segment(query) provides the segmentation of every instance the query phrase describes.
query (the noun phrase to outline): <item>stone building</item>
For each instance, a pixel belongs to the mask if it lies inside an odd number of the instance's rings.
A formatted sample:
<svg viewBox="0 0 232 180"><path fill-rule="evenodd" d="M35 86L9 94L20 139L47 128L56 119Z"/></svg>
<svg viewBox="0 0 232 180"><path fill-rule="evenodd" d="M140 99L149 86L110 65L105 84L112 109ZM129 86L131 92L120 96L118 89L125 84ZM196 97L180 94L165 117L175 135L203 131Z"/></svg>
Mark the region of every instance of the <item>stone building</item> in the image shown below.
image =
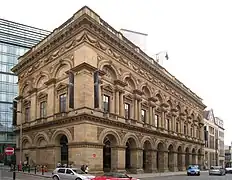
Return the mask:
<svg viewBox="0 0 232 180"><path fill-rule="evenodd" d="M225 162L225 151L224 146L225 148L224 139L224 133L225 129L224 128L224 124L223 120L218 117L215 117L215 122L218 127L217 130L218 132L218 136L216 142L217 140L218 154L217 152L218 156L218 165L223 166L224 168Z"/></svg>
<svg viewBox="0 0 232 180"><path fill-rule="evenodd" d="M210 166L218 166L216 165L224 166L225 162L224 140L224 135L223 120L217 117L215 117L212 109L211 109L207 111L204 111L204 118L205 126L204 124L205 138L205 146L204 151L205 149L204 161L204 165L206 169L210 168Z"/></svg>
<svg viewBox="0 0 232 180"><path fill-rule="evenodd" d="M185 170L188 164L203 164L204 130L203 111L206 107L198 96L176 79L133 44L99 17L96 13L87 7L83 7L66 22L55 30L44 40L19 59L19 63L12 69L19 76L19 96L16 98L18 102L17 107L22 113L18 113L17 120L18 128L22 122L23 131L22 140L18 135L17 142L18 149L22 143L23 153L22 158L38 164L45 164L52 169L58 162L67 163L72 163L76 166L83 164L88 164L92 173L113 170L122 171L126 170L137 173L142 172L157 172Z"/></svg>

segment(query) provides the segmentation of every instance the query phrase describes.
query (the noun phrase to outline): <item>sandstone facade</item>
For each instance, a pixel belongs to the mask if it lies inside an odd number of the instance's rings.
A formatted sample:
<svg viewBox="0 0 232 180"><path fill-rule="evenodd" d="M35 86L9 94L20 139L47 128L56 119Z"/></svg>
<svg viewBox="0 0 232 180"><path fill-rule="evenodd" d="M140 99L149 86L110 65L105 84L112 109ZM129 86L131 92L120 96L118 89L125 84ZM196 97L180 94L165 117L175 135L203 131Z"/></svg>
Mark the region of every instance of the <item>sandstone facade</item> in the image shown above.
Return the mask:
<svg viewBox="0 0 232 180"><path fill-rule="evenodd" d="M19 59L19 64L12 69L18 74L19 82L18 110L23 111L17 115L18 132L21 123L23 123L23 131L22 144L23 152L22 159L29 158L29 162L39 164L46 164L52 170L58 162L71 163L77 165L88 164L92 172L99 172L111 170L137 172L157 172L185 170L188 164L202 164L204 140L203 133L203 111L205 107L201 99L197 96L129 41L107 24L94 12L85 6L63 25L58 28L47 38ZM20 136L17 140L17 147L20 148ZM72 75L74 80L70 82Z"/></svg>

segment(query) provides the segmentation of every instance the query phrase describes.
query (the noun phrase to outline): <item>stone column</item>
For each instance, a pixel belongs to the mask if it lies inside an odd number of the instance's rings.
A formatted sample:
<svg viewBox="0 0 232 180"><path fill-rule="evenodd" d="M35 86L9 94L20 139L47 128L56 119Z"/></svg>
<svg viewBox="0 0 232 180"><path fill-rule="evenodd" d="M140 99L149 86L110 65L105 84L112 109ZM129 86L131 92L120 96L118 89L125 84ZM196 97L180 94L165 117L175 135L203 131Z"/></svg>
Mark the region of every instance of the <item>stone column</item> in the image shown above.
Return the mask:
<svg viewBox="0 0 232 180"><path fill-rule="evenodd" d="M45 82L45 85L49 86L47 88L47 92L48 96L47 98L47 102L49 102L49 104L47 104L47 116L53 116L56 112L56 107L55 103L56 105L55 100L56 99L55 84L56 80L54 79L50 79L49 81ZM75 101L73 102L77 104ZM73 82L75 83L75 81ZM75 86L75 84L73 85Z"/></svg>
<svg viewBox="0 0 232 180"><path fill-rule="evenodd" d="M135 97L134 102L134 119L137 120L138 120L138 101Z"/></svg>
<svg viewBox="0 0 232 180"><path fill-rule="evenodd" d="M120 107L119 106L120 110L120 116L123 117L125 116L124 104L123 93L124 92L120 92L120 103L119 101Z"/></svg>
<svg viewBox="0 0 232 180"><path fill-rule="evenodd" d="M118 153L118 148L116 147L111 147L111 170L113 171L117 171L119 162Z"/></svg>
<svg viewBox="0 0 232 180"><path fill-rule="evenodd" d="M111 165L115 166L113 167L115 168L111 170L116 170L118 172L125 172L125 147L114 147L112 148L113 152L114 153L116 154L115 159L116 160L112 159Z"/></svg>
<svg viewBox="0 0 232 180"><path fill-rule="evenodd" d="M143 161L143 150L141 149L131 149L131 173L143 173L143 167L142 169Z"/></svg>
<svg viewBox="0 0 232 180"><path fill-rule="evenodd" d="M158 151L154 150L152 152L152 160L151 171L154 173L158 172L157 171L157 152Z"/></svg>
<svg viewBox="0 0 232 180"><path fill-rule="evenodd" d="M153 117L153 107L151 106L149 106L149 125L152 125Z"/></svg>
<svg viewBox="0 0 232 180"><path fill-rule="evenodd" d="M178 156L177 152L174 152L173 155L173 170L174 172L178 171Z"/></svg>
<svg viewBox="0 0 232 180"><path fill-rule="evenodd" d="M117 90L115 90L115 114L118 115L119 115L119 91Z"/></svg>
<svg viewBox="0 0 232 180"><path fill-rule="evenodd" d="M110 97L110 113L114 114L115 112L115 98L116 100L115 96L116 98L116 93L114 92L112 97Z"/></svg>
<svg viewBox="0 0 232 180"><path fill-rule="evenodd" d="M165 129L165 113L162 109L161 116L161 128Z"/></svg>
<svg viewBox="0 0 232 180"><path fill-rule="evenodd" d="M192 157L192 153L189 153L189 164L193 164Z"/></svg>
<svg viewBox="0 0 232 180"><path fill-rule="evenodd" d="M138 112L137 110L138 116L138 121L141 121L141 100L138 100Z"/></svg>
<svg viewBox="0 0 232 180"><path fill-rule="evenodd" d="M168 151L165 151L164 154L164 172L168 172L169 171L168 166Z"/></svg>
<svg viewBox="0 0 232 180"><path fill-rule="evenodd" d="M183 153L182 156L182 170L185 171L186 171L185 160L185 153Z"/></svg>

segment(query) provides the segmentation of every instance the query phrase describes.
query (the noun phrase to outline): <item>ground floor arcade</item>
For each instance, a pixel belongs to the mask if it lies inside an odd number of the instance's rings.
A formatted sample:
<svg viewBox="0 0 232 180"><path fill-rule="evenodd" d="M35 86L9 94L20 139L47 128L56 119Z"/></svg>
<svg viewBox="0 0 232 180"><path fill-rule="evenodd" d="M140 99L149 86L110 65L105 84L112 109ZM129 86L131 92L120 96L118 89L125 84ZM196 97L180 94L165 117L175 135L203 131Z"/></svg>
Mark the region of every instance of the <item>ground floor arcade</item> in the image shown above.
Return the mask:
<svg viewBox="0 0 232 180"><path fill-rule="evenodd" d="M38 132L33 138L28 134L23 136L23 152L22 158L23 160L27 159L30 164L38 164L47 165L51 169L55 168L56 164L60 162L64 164L72 164L75 166L79 166L83 164L88 164L90 168L90 171L96 172L109 171L127 171L132 173L178 171L186 170L186 166L190 164L197 164L201 165L203 162L203 158L202 147L199 145L187 143L175 140L156 136L152 137L145 134L143 135L131 132L125 132L122 134L118 131L111 129L105 129L96 134L97 141L93 138L88 138L88 140L77 139L75 140L74 132L64 128L62 129L57 129L50 135L45 132Z"/></svg>

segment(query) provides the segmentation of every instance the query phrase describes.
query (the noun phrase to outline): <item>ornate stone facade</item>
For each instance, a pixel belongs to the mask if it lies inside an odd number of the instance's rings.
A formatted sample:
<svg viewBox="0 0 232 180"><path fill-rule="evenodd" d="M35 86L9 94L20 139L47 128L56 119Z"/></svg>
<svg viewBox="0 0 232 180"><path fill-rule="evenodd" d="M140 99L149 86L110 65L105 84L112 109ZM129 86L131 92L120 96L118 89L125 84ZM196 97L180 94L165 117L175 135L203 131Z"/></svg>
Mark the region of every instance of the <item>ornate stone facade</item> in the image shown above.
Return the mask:
<svg viewBox="0 0 232 180"><path fill-rule="evenodd" d="M23 136L22 140L23 158L29 157L29 162L39 164L45 164L52 169L61 161L77 165L88 164L92 172L100 172L110 170L137 172L159 172L185 170L188 164L202 164L204 139L203 134L203 111L205 107L202 100L169 74L161 67L145 54L137 47L127 40L118 32L113 29L89 8L85 7L79 11L68 21L56 30L43 41L19 59L19 64L12 69L18 74L19 82L18 110L23 112L17 116L17 125L23 124ZM74 75L74 82L70 83L70 74ZM74 90L74 96L71 95L70 85ZM74 107L70 109L70 103L73 99ZM17 146L19 149L20 141L18 136ZM94 81L95 72L98 81Z"/></svg>

